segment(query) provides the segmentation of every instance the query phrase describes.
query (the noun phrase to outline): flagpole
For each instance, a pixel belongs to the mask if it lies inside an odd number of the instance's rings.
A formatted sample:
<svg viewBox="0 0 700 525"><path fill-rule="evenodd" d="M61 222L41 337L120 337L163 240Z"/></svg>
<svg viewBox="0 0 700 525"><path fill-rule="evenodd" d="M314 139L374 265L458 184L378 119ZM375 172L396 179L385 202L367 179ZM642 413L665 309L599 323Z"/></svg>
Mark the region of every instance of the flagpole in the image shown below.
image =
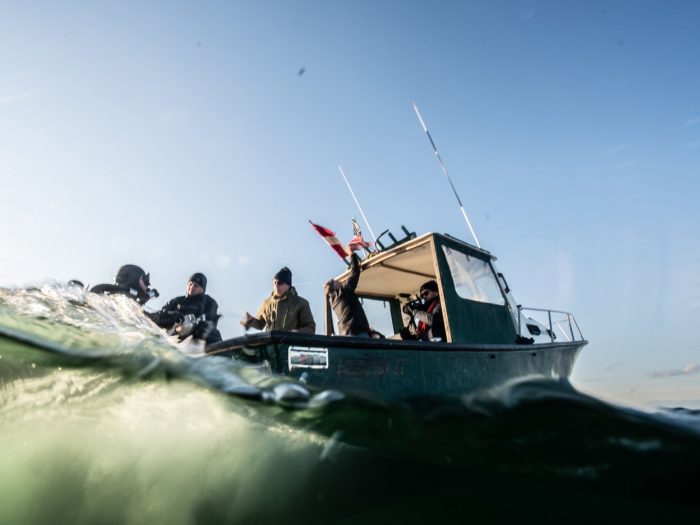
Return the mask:
<svg viewBox="0 0 700 525"><path fill-rule="evenodd" d="M415 102L413 102L413 108L418 118L422 128L426 134L431 144L435 154L444 174L447 178L454 194L459 204L460 208L468 227L476 243L477 247L481 248L480 244L469 219L465 211L460 198L457 192L445 165L431 136Z"/></svg>
<svg viewBox="0 0 700 525"><path fill-rule="evenodd" d="M362 216L364 221L368 228L376 245L376 237L357 199L342 168L339 164L338 168L342 177L350 192L352 197L358 208Z"/></svg>

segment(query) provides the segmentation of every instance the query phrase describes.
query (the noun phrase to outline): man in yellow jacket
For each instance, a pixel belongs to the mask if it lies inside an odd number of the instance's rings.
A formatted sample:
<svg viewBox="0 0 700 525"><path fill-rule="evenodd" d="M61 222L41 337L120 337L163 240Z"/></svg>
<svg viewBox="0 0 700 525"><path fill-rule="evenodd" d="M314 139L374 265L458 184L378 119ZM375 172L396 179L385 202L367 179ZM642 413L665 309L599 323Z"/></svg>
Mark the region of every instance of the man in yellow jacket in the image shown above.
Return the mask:
<svg viewBox="0 0 700 525"><path fill-rule="evenodd" d="M257 329L290 331L315 334L315 324L308 301L298 295L292 284L292 272L285 266L273 277L273 292L262 304L256 316L252 316L248 311L240 323L247 329L252 327Z"/></svg>

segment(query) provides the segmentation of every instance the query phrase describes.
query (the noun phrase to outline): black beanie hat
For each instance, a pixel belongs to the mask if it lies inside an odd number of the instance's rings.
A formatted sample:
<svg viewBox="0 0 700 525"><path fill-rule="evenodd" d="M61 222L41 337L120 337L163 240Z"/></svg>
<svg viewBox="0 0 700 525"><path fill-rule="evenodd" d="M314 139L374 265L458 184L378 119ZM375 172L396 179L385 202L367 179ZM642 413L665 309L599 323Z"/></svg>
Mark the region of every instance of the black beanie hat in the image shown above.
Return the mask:
<svg viewBox="0 0 700 525"><path fill-rule="evenodd" d="M292 273L290 269L285 266L276 273L274 277L277 281L285 283L291 286L292 284Z"/></svg>
<svg viewBox="0 0 700 525"><path fill-rule="evenodd" d="M206 277L203 273L199 272L195 273L190 277L188 282L193 282L197 284L201 287L202 287L203 291L206 291L207 282L207 278Z"/></svg>
<svg viewBox="0 0 700 525"><path fill-rule="evenodd" d="M431 280L422 285L420 288L420 292L422 292L426 290L430 290L436 292L438 292L438 286L436 282L437 281Z"/></svg>

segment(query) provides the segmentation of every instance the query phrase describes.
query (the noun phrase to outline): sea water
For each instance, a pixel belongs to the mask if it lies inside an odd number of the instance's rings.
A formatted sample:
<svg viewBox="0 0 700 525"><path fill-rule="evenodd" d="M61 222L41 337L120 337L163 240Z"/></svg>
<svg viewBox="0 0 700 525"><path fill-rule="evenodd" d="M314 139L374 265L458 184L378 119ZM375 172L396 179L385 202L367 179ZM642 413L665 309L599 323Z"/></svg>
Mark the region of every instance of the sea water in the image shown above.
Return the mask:
<svg viewBox="0 0 700 525"><path fill-rule="evenodd" d="M336 391L314 391L287 378L272 377L234 360L204 356L200 347L190 343L178 344L147 320L129 298L97 296L78 288L54 283L31 289L0 289L0 524L91 523L142 524L279 523L385 523L538 521L543 522L648 522L696 520L700 513L700 412L677 407L646 412L606 403L576 391L566 380L530 380L448 399L422 399L398 403L353 398Z"/></svg>

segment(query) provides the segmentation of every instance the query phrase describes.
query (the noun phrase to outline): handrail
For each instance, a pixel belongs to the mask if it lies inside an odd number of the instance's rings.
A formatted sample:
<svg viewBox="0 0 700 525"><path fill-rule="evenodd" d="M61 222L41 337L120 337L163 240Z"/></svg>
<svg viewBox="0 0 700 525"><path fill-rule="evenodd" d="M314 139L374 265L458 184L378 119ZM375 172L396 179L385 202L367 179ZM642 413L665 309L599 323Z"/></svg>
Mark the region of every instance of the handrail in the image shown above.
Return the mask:
<svg viewBox="0 0 700 525"><path fill-rule="evenodd" d="M570 341L585 340L579 326L573 314L569 312L557 310L537 308L527 307L523 307L517 304L518 312L518 336L522 337L522 317L521 313L525 311L546 313L549 327L548 334L551 342L554 342L554 328L557 327L564 337ZM552 321L552 314L559 314L566 317L562 319ZM574 331L574 326L578 335L578 340ZM529 318L539 323L543 324L535 319ZM568 334L567 332L566 325L568 325Z"/></svg>

